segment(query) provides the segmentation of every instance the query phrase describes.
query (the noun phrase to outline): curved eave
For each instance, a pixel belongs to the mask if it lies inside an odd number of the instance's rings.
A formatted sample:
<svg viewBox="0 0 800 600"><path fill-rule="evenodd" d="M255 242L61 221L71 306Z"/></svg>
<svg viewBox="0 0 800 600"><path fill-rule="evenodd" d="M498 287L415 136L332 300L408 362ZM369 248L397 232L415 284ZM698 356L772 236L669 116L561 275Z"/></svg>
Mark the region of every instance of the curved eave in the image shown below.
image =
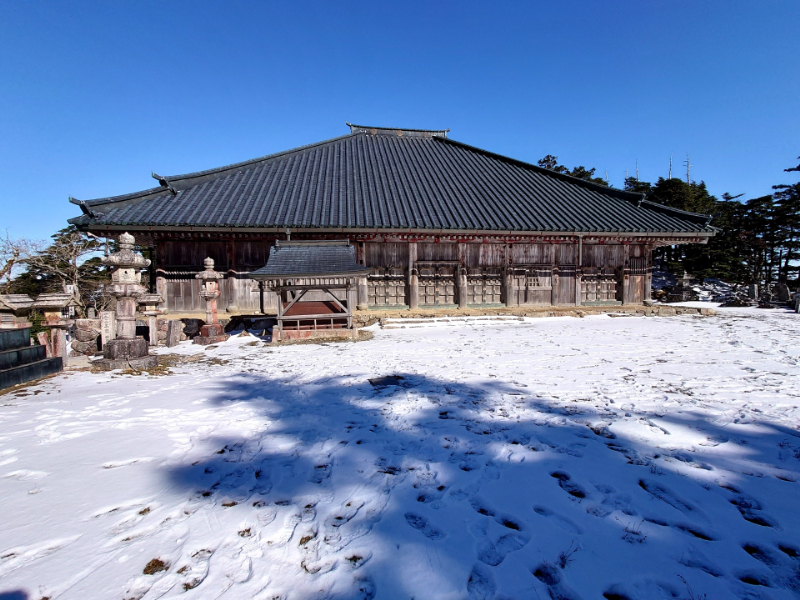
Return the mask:
<svg viewBox="0 0 800 600"><path fill-rule="evenodd" d="M564 236L575 237L617 237L622 236L647 238L668 237L682 238L689 237L704 237L709 238L715 236L715 227L702 230L666 231L551 230L461 229L383 228L358 228L338 227L316 228L285 226L259 227L244 227L204 225L180 226L149 224L119 224L103 223L81 216L68 221L85 230L100 232L119 232L123 231L138 232L181 232L226 233L272 233L285 234L287 229L293 233L313 233L322 235L339 233L346 234L387 235L460 236L507 236L558 237Z"/></svg>
<svg viewBox="0 0 800 600"><path fill-rule="evenodd" d="M272 273L261 273L257 271L248 273L248 277L259 280L289 279L298 278L317 278L356 277L362 277L368 275L371 270L367 268L359 270L351 271L329 272L303 273L302 272L285 274L287 273L276 274Z"/></svg>

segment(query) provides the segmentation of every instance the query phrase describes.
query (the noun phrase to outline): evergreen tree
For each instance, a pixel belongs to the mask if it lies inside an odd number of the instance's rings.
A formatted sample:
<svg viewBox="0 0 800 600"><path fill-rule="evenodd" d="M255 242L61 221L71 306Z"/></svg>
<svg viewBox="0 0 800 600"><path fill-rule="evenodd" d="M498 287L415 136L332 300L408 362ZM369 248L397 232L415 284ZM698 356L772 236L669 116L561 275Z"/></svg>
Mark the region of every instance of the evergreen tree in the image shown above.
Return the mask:
<svg viewBox="0 0 800 600"><path fill-rule="evenodd" d="M583 166L579 166L575 167L571 170L564 166L559 164L556 156L548 154L537 162L538 166L549 170L592 182L604 186L608 185L606 181L599 177L594 177L595 168L588 169Z"/></svg>
<svg viewBox="0 0 800 600"><path fill-rule="evenodd" d="M80 305L79 312L96 296L104 283L108 281L108 273L99 256L101 245L97 240L80 231L73 225L59 231L51 237L52 242L45 247L40 245L20 261L26 268L25 272L13 280L7 287L14 293L26 293L33 297L41 293L63 291L67 284L73 287L76 299Z"/></svg>

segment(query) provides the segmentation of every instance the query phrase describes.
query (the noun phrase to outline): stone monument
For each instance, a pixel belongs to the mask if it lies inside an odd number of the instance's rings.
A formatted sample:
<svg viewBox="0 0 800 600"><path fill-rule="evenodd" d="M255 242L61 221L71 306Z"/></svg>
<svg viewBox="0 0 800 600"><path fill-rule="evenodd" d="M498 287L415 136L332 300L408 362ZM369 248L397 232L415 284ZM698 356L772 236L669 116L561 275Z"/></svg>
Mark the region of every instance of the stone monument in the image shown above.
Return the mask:
<svg viewBox="0 0 800 600"><path fill-rule="evenodd" d="M224 326L219 323L217 313L217 300L220 295L218 280L225 276L221 273L214 271L214 260L209 257L204 260L205 269L194 277L202 281L200 295L206 302L206 324L200 328L200 335L194 338L194 343L205 345L226 341L230 336L224 333Z"/></svg>
<svg viewBox="0 0 800 600"><path fill-rule="evenodd" d="M109 293L117 299L116 322L116 338L103 344L103 359L95 363L101 368L108 370L123 368L131 368L139 370L149 369L157 366L158 362L157 357L148 355L148 341L140 337L136 337L136 318L137 298L146 292L141 283L141 270L151 263L140 254L133 251L134 237L126 232L118 237L120 250L102 258L103 263L115 268L112 277L112 282L108 289Z"/></svg>

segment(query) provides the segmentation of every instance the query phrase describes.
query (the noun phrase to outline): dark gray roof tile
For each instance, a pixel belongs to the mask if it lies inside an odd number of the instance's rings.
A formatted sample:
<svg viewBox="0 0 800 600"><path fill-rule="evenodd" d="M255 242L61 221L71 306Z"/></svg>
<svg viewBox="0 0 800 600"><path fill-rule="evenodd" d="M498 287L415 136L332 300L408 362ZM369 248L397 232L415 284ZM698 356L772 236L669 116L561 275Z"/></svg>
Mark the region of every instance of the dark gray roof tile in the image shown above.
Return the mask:
<svg viewBox="0 0 800 600"><path fill-rule="evenodd" d="M280 242L271 248L267 264L263 267L253 272L248 276L258 279L289 277L364 276L371 270L356 263L354 248L345 242L341 243L331 242L326 243L320 242Z"/></svg>
<svg viewBox="0 0 800 600"><path fill-rule="evenodd" d="M162 187L133 194L87 201L86 205L95 216L84 215L70 221L83 226L149 227L314 228L326 229L347 228L450 230L674 233L712 232L706 216L679 211L648 202L639 194L608 188L447 139L442 132L386 129L352 126L354 134L213 170L162 178L177 191L177 195Z"/></svg>

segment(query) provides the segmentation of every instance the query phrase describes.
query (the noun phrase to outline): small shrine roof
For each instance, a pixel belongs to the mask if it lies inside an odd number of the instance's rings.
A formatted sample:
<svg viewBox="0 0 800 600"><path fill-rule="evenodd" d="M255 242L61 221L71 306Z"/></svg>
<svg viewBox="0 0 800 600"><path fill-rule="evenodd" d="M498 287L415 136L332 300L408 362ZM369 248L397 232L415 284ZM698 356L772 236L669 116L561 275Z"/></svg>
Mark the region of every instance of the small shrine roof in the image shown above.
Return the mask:
<svg viewBox="0 0 800 600"><path fill-rule="evenodd" d="M345 241L341 242L331 241L322 242L279 242L271 248L267 264L263 267L251 273L250 277L257 279L270 279L294 277L331 277L364 276L371 272L368 268L358 264L355 258L355 248Z"/></svg>

